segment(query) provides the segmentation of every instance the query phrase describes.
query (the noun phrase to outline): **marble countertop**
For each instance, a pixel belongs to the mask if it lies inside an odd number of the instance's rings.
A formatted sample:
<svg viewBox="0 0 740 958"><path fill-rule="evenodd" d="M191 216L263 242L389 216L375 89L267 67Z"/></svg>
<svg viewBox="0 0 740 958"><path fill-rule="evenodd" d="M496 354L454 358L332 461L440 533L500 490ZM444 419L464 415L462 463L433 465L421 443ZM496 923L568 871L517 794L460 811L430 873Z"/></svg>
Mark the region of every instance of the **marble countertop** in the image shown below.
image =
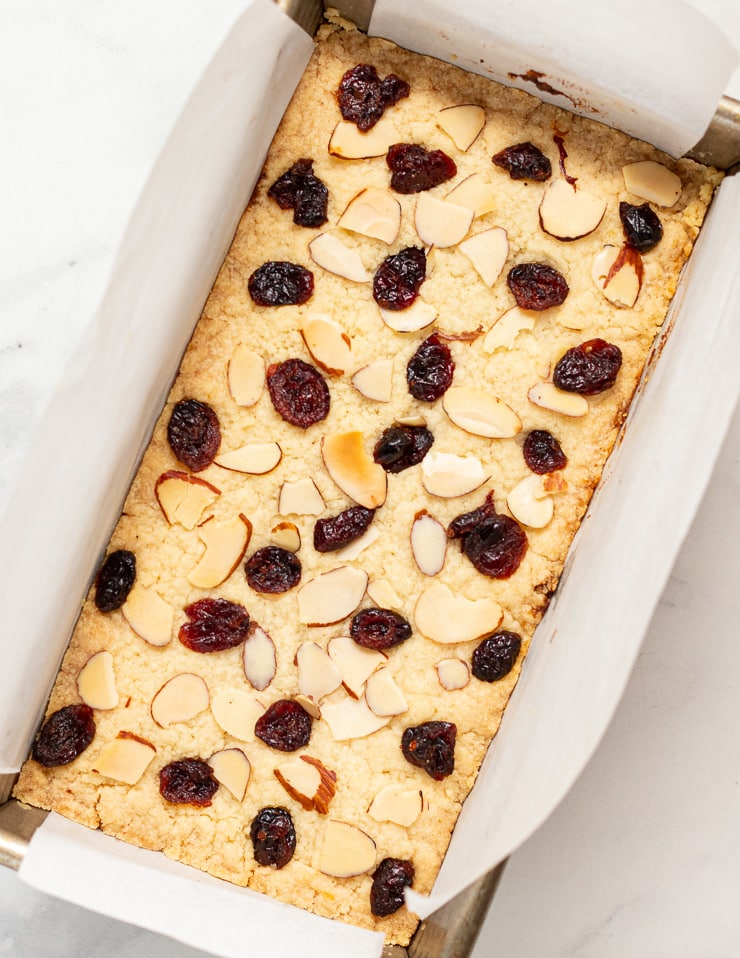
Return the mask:
<svg viewBox="0 0 740 958"><path fill-rule="evenodd" d="M474 952L474 958L622 958L626 955L733 958L740 954L740 720L740 595L740 412L738 408L702 504L655 613L627 690L606 736L579 781L545 825L511 858ZM61 5L52 0L6 0L0 41L0 88L3 92L4 143L0 157L0 203L4 223L0 275L3 310L0 322L0 511L33 429L97 303L128 214L180 103L241 5L240 0L219 0L206 6L169 0L131 0L125 7L110 0L79 0ZM164 938L52 899L24 886L13 872L0 868L0 956L151 956L185 958L202 954ZM695 0L740 46L740 8L731 0ZM740 73L727 91L740 99Z"/></svg>

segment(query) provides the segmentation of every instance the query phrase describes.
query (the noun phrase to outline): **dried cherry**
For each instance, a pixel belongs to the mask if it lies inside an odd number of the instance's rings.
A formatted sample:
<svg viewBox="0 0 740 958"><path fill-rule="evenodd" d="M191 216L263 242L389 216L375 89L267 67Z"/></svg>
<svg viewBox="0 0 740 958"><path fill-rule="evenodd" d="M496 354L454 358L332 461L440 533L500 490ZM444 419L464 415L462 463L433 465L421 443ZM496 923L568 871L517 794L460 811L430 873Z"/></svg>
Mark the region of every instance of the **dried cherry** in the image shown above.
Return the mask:
<svg viewBox="0 0 740 958"><path fill-rule="evenodd" d="M270 397L275 409L284 420L291 424L304 429L326 418L330 407L330 395L329 388L322 374L314 367L298 358L292 358L281 363L270 365L267 370L267 384Z"/></svg>
<svg viewBox="0 0 740 958"><path fill-rule="evenodd" d="M279 869L285 866L293 857L296 846L296 834L292 818L288 810L279 806L268 806L261 809L251 823L250 834L253 845L254 858L260 865L273 867Z"/></svg>
<svg viewBox="0 0 740 958"><path fill-rule="evenodd" d="M386 156L387 165L392 172L390 184L392 190L402 194L412 194L428 190L439 185L455 176L457 172L456 163L442 150L429 151L417 144L398 143L391 146Z"/></svg>
<svg viewBox="0 0 740 958"><path fill-rule="evenodd" d="M66 706L53 713L47 718L37 736L32 749L32 756L35 761L46 767L55 767L68 764L78 757L92 742L96 729L92 708L85 704L80 703Z"/></svg>
<svg viewBox="0 0 740 958"><path fill-rule="evenodd" d="M472 674L480 680L491 683L500 679L507 675L513 668L521 648L521 635L508 631L500 631L484 639L475 649L472 656Z"/></svg>
<svg viewBox="0 0 740 958"><path fill-rule="evenodd" d="M358 64L343 75L337 93L340 110L343 118L356 124L361 131L366 131L372 128L382 116L386 108L409 96L410 86L396 75L391 73L381 80L374 65Z"/></svg>
<svg viewBox="0 0 740 958"><path fill-rule="evenodd" d="M355 506L344 511L333 517L318 519L314 528L314 548L319 552L323 553L333 551L346 545L360 537L366 531L373 519L376 510L366 508L362 506Z"/></svg>
<svg viewBox="0 0 740 958"><path fill-rule="evenodd" d="M457 729L455 724L443 721L430 721L404 730L401 742L402 753L409 763L425 770L437 782L453 773L455 757L454 753Z"/></svg>
<svg viewBox="0 0 740 958"><path fill-rule="evenodd" d="M508 172L511 178L515 180L529 180L537 182L543 182L550 178L552 171L551 162L538 148L528 141L505 148L491 158L493 163Z"/></svg>
<svg viewBox="0 0 740 958"><path fill-rule="evenodd" d="M96 576L94 601L97 608L102 612L107 613L119 609L125 602L133 586L136 575L136 560L134 554L127 550L116 550L108 555L101 566Z"/></svg>
<svg viewBox="0 0 740 958"><path fill-rule="evenodd" d="M314 290L314 280L313 273L301 265L283 261L268 261L256 269L249 278L248 283L249 295L256 304L262 306L275 307L287 305L301 305L309 300Z"/></svg>
<svg viewBox="0 0 740 958"><path fill-rule="evenodd" d="M568 460L557 439L549 432L545 430L532 430L525 439L523 446L523 456L528 467L535 473L542 475L564 468L567 464Z"/></svg>
<svg viewBox="0 0 740 958"><path fill-rule="evenodd" d="M397 613L390 610L374 607L359 610L352 618L350 626L350 636L359 645L365 648L381 651L395 646L407 640L412 634L411 626L407 620Z"/></svg>
<svg viewBox="0 0 740 958"><path fill-rule="evenodd" d="M663 235L663 229L662 224L658 216L648 203L637 206L624 202L620 202L619 213L625 237L629 246L641 253L644 253L654 248L660 241Z"/></svg>
<svg viewBox="0 0 740 958"><path fill-rule="evenodd" d="M528 546L527 534L514 519L496 512L493 500L493 492L490 492L482 506L453 520L448 528L448 536L461 539L462 551L480 573L492 578L509 578L519 567L526 553Z"/></svg>
<svg viewBox="0 0 740 958"><path fill-rule="evenodd" d="M327 221L328 191L326 185L313 173L313 159L304 158L297 161L271 185L267 195L278 203L281 209L293 209L293 220L296 225L307 227L318 227Z"/></svg>
<svg viewBox="0 0 740 958"><path fill-rule="evenodd" d="M301 562L295 554L285 549L275 546L268 546L257 550L247 561L245 565L245 571L248 584L255 592L270 594L279 594L288 591L299 583L301 576Z"/></svg>
<svg viewBox="0 0 740 958"><path fill-rule="evenodd" d="M255 733L265 744L280 751L291 752L306 746L310 739L312 727L312 719L308 712L297 702L289 699L283 699L272 703L255 724Z"/></svg>
<svg viewBox="0 0 740 958"><path fill-rule="evenodd" d="M584 342L568 350L556 364L553 374L553 383L562 390L578 393L585 396L597 395L614 386L622 361L622 353L618 346L599 338Z"/></svg>
<svg viewBox="0 0 740 958"><path fill-rule="evenodd" d="M178 636L180 642L190 650L201 653L206 653L222 651L236 647L245 641L249 631L250 616L242 605L220 598L207 597L187 605L184 610L190 621L181 626Z"/></svg>
<svg viewBox="0 0 740 958"><path fill-rule="evenodd" d="M373 298L381 308L396 311L402 310L411 306L418 296L420 288L426 277L426 254L423 249L415 247L407 247L387 257L378 267L373 280Z"/></svg>
<svg viewBox="0 0 740 958"><path fill-rule="evenodd" d="M530 262L516 265L508 272L507 283L519 308L540 311L563 304L568 294L569 287L563 275L554 268L542 263Z"/></svg>
<svg viewBox="0 0 740 958"><path fill-rule="evenodd" d="M169 444L177 459L194 472L202 471L212 463L219 450L221 439L220 425L216 413L207 403L194 399L182 399L174 406L167 428L167 436Z"/></svg>
<svg viewBox="0 0 740 958"><path fill-rule="evenodd" d="M174 761L164 766L159 772L159 792L165 800L173 804L188 804L200 807L209 807L212 803L212 799L219 786L210 765L199 758L192 757Z"/></svg>
<svg viewBox="0 0 740 958"><path fill-rule="evenodd" d="M432 402L440 398L452 384L455 365L449 347L437 333L433 334L421 343L407 365L407 383L410 394L419 401Z"/></svg>
<svg viewBox="0 0 740 958"><path fill-rule="evenodd" d="M431 448L434 442L434 437L430 430L423 426L394 425L385 430L375 445L373 454L375 462L379 464L389 473L398 473L422 461Z"/></svg>
<svg viewBox="0 0 740 958"><path fill-rule="evenodd" d="M393 858L386 858L381 861L373 875L370 894L371 912L377 917L384 917L394 913L404 905L405 901L404 889L412 886L415 875L415 869L412 861Z"/></svg>

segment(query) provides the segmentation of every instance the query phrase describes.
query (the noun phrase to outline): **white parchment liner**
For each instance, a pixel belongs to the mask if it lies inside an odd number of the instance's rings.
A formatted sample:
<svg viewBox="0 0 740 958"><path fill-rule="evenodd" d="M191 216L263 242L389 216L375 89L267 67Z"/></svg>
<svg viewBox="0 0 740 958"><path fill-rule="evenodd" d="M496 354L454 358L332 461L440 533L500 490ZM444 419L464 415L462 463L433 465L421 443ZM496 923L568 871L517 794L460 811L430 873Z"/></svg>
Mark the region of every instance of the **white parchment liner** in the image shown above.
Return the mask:
<svg viewBox="0 0 740 958"><path fill-rule="evenodd" d="M310 52L310 41L266 0L254 0L231 32L194 92L145 189L127 230L101 310L41 428L0 532L0 563L4 580L4 669L0 677L0 771L16 770L25 756L80 603L180 357L256 177L267 145ZM740 256L740 179L723 184L670 318L675 328L631 418L630 426L569 558L566 581L539 629L503 725L460 821L431 900L413 898L418 913L425 915L507 855L543 821L570 787L595 747L620 697L648 621L709 477L739 391L732 360L740 354L740 283L736 271ZM220 882L51 815L33 839L21 876L49 892L227 956L243 955L245 944L280 958L306 949L327 956L379 954L382 937L327 921ZM435 53L469 68L492 50L509 73L536 69L551 78L559 74L541 57L564 42L591 51L596 44L554 16L540 32L531 58L518 47L503 58L515 5L497 4L508 15L491 17L489 4L464 0L452 13L426 0L413 5L423 19L388 18L389 0L380 0L372 29L424 52ZM664 87L682 90L687 62L724 64L710 75L697 68L680 124L662 100L669 121L659 145L683 145L705 128L734 61L717 31L705 30L680 3L671 2L672 23L682 20L681 65L665 63ZM616 75L635 76L635 69L616 59ZM45 581L45 603L38 603L34 582ZM595 79L594 101L606 110ZM611 45L599 50L598 62L613 52ZM588 95L588 81L580 79L578 91ZM50 462L54 470L53 494L48 482ZM611 3L596 3L606 18Z"/></svg>

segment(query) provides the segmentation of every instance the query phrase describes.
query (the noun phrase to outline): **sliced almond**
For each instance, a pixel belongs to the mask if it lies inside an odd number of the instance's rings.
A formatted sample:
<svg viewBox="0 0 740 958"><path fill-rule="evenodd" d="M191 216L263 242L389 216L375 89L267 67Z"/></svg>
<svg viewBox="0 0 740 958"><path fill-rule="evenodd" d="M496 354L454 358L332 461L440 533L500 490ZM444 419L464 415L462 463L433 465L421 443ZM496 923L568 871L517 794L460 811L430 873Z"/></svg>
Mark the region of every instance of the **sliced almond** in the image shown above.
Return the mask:
<svg viewBox="0 0 740 958"><path fill-rule="evenodd" d="M249 626L249 632L243 648L243 663L245 675L251 686L258 691L262 691L268 687L275 676L277 667L275 645L269 634L256 623L252 621Z"/></svg>
<svg viewBox="0 0 740 958"><path fill-rule="evenodd" d="M431 451L421 463L422 485L432 495L444 498L451 498L468 494L482 485L489 477L479 460L473 456L460 456L450 453Z"/></svg>
<svg viewBox="0 0 740 958"><path fill-rule="evenodd" d="M227 789L238 802L242 801L245 795L251 772L251 765L243 750L236 748L228 748L215 753L207 760L217 781Z"/></svg>
<svg viewBox="0 0 740 958"><path fill-rule="evenodd" d="M625 185L628 191L638 197L665 208L669 208L675 205L681 195L682 185L680 177L656 161L646 160L624 165L622 169Z"/></svg>
<svg viewBox="0 0 740 958"><path fill-rule="evenodd" d="M335 741L345 741L357 738L363 738L376 732L389 723L391 717L382 717L375 714L369 707L364 699L355 699L348 696L337 701L324 703L321 707L321 716L326 722Z"/></svg>
<svg viewBox="0 0 740 958"><path fill-rule="evenodd" d="M121 731L116 738L103 747L97 759L93 771L106 777L132 786L138 782L156 753L156 748L150 742L131 733Z"/></svg>
<svg viewBox="0 0 740 958"><path fill-rule="evenodd" d="M380 538L380 530L374 526L370 526L361 536L349 544L334 552L334 556L335 560L343 562L352 561L359 557L363 551Z"/></svg>
<svg viewBox="0 0 740 958"><path fill-rule="evenodd" d="M466 662L458 658L448 658L439 661L436 666L437 675L441 686L448 691L458 690L464 688L469 684L470 678L470 669Z"/></svg>
<svg viewBox="0 0 740 958"><path fill-rule="evenodd" d="M365 132L360 131L355 124L341 119L332 132L328 148L330 154L347 159L355 159L382 156L386 154L390 146L401 141L400 135L391 120L383 116L369 131Z"/></svg>
<svg viewBox="0 0 740 958"><path fill-rule="evenodd" d="M388 668L382 668L369 677L367 681L365 692L365 698L368 705L375 714L382 717L399 715L408 711L408 704L405 697L395 681Z"/></svg>
<svg viewBox="0 0 740 958"><path fill-rule="evenodd" d="M211 517L198 528L198 534L205 546L205 552L195 567L188 575L188 581L195 587L207 589L216 587L225 581L234 571L244 555L252 534L252 524L242 513L230 520L218 521Z"/></svg>
<svg viewBox="0 0 740 958"><path fill-rule="evenodd" d="M314 810L321 814L327 814L332 799L336 791L337 774L326 768L319 760L307 755L302 755L289 758L274 769L275 776L291 797L298 801L307 812Z"/></svg>
<svg viewBox="0 0 740 958"><path fill-rule="evenodd" d="M135 584L121 608L122 615L135 633L153 646L166 646L171 640L174 621L174 611L171 605L158 594L153 588Z"/></svg>
<svg viewBox="0 0 740 958"><path fill-rule="evenodd" d="M389 402L391 397L393 369L393 360L381 360L369 364L356 371L350 379L355 389L367 398L379 402Z"/></svg>
<svg viewBox="0 0 740 958"><path fill-rule="evenodd" d="M422 573L428 576L434 576L442 570L445 561L448 538L445 529L439 521L424 510L416 514L410 534L412 553L416 563Z"/></svg>
<svg viewBox="0 0 740 958"><path fill-rule="evenodd" d="M523 478L507 495L507 505L515 519L521 523L532 528L543 528L551 521L554 511L553 501L549 496L539 497L535 493L541 489L541 477L535 474Z"/></svg>
<svg viewBox="0 0 740 958"><path fill-rule="evenodd" d="M342 674L339 667L324 649L314 642L304 642L298 648L296 655L296 663L298 671L298 687L301 694L315 703L319 703L324 697L337 689L342 683Z"/></svg>
<svg viewBox="0 0 740 958"><path fill-rule="evenodd" d="M397 425L402 425L416 427L423 427L427 425L427 420L424 416L417 414L404 416L396 418Z"/></svg>
<svg viewBox="0 0 740 958"><path fill-rule="evenodd" d="M496 208L496 193L494 189L481 172L475 172L460 182L447 194L446 199L460 205L465 206L472 210L475 218L492 211Z"/></svg>
<svg viewBox="0 0 740 958"><path fill-rule="evenodd" d="M103 650L92 655L87 661L78 675L77 682L78 691L82 701L93 709L106 710L113 709L118 705L119 695L116 686L115 674L113 666L113 657L109 651Z"/></svg>
<svg viewBox="0 0 740 958"><path fill-rule="evenodd" d="M460 243L458 249L468 258L483 281L488 287L492 287L501 274L509 252L508 236L506 230L501 227L495 227L490 229L479 232Z"/></svg>
<svg viewBox="0 0 740 958"><path fill-rule="evenodd" d="M423 793L417 788L409 788L399 783L392 783L382 788L376 795L368 809L368 814L378 822L389 821L405 827L411 826L421 814L423 807Z"/></svg>
<svg viewBox="0 0 740 958"><path fill-rule="evenodd" d="M254 737L254 727L257 720L264 712L264 708L261 703L246 690L234 688L221 689L212 699L210 706L214 718L217 723L225 732L242 741L251 741Z"/></svg>
<svg viewBox="0 0 740 958"><path fill-rule="evenodd" d="M339 324L327 317L318 316L306 320L301 327L300 331L308 350L315 361L319 366L331 375L342 375L352 364L351 339Z"/></svg>
<svg viewBox="0 0 740 958"><path fill-rule="evenodd" d="M415 608L415 621L417 629L426 637L440 644L453 644L471 641L494 632L503 619L502 608L492 598L470 599L461 594L453 593L449 587L436 580L420 595Z"/></svg>
<svg viewBox="0 0 740 958"><path fill-rule="evenodd" d="M617 307L630 308L634 306L641 288L643 273L643 264L639 252L626 245L620 248L610 245L604 245L595 258L592 267L592 279L607 300Z"/></svg>
<svg viewBox="0 0 740 958"><path fill-rule="evenodd" d="M411 306L401 310L392 310L379 308L380 315L384 324L397 333L414 332L427 327L433 323L437 317L437 309L424 301L418 296Z"/></svg>
<svg viewBox="0 0 740 958"><path fill-rule="evenodd" d="M155 695L151 703L150 710L152 718L157 725L164 728L176 723L187 722L209 707L210 699L208 688L202 677L193 673L181 673L168 680Z"/></svg>
<svg viewBox="0 0 740 958"><path fill-rule="evenodd" d="M473 219L473 211L466 207L437 197L428 192L421 192L418 197L415 214L415 228L420 240L426 245L441 248L446 248L457 245L467 234Z"/></svg>
<svg viewBox="0 0 740 958"><path fill-rule="evenodd" d="M189 531L196 527L204 510L213 503L220 494L220 490L207 481L187 473L176 471L168 471L159 476L155 484L155 496L167 521L171 525L178 524Z"/></svg>
<svg viewBox="0 0 740 958"><path fill-rule="evenodd" d="M470 434L491 438L510 438L521 432L522 424L520 418L507 404L497 397L482 389L466 386L452 387L445 392L442 403L445 412L453 423Z"/></svg>
<svg viewBox="0 0 740 958"><path fill-rule="evenodd" d="M395 242L400 230L401 216L401 207L399 201L387 190L375 188L367 188L358 193L349 203L338 222L338 226L361 235L380 240L389 245Z"/></svg>
<svg viewBox="0 0 740 958"><path fill-rule="evenodd" d="M471 104L463 104L441 109L437 116L437 124L453 141L456 147L463 152L467 151L480 134L486 124L485 111L479 106Z"/></svg>
<svg viewBox="0 0 740 958"><path fill-rule="evenodd" d="M325 510L325 502L313 479L309 477L296 480L287 480L281 487L279 496L278 511L280 515L319 515Z"/></svg>
<svg viewBox="0 0 740 958"><path fill-rule="evenodd" d="M365 571L351 566L341 566L320 575L301 586L297 593L299 622L311 626L322 626L335 624L342 621L354 612L361 602L366 589L368 577Z"/></svg>
<svg viewBox="0 0 740 958"><path fill-rule="evenodd" d="M544 232L564 241L573 240L589 234L597 228L606 210L606 200L582 188L574 188L564 179L556 179L547 188L542 198L539 209L540 225Z"/></svg>
<svg viewBox="0 0 740 958"><path fill-rule="evenodd" d="M292 698L305 709L312 718L317 719L321 719L321 714L320 709L314 701L306 696L299 694L297 694Z"/></svg>
<svg viewBox="0 0 740 958"><path fill-rule="evenodd" d="M319 870L324 874L340 878L346 878L366 873L375 867L376 859L376 844L369 835L355 826L341 822L329 820L324 833L324 840L319 863Z"/></svg>
<svg viewBox="0 0 740 958"><path fill-rule="evenodd" d="M264 475L275 469L282 459L282 450L277 442L256 442L247 444L232 451L217 456L215 460L216 465L229 470L247 474Z"/></svg>
<svg viewBox="0 0 740 958"><path fill-rule="evenodd" d="M278 547L294 553L300 549L301 541L300 533L298 527L292 522L285 521L277 524L272 528L271 533L272 543Z"/></svg>
<svg viewBox="0 0 740 958"><path fill-rule="evenodd" d="M571 393L557 388L552 382L542 382L534 385L528 392L528 398L534 405L554 411L563 415L576 418L584 416L588 413L588 403L586 398L576 393Z"/></svg>
<svg viewBox="0 0 740 958"><path fill-rule="evenodd" d="M259 401L264 388L266 376L265 363L262 357L244 344L240 344L235 349L229 361L227 371L228 386L232 397L239 406L251 407Z"/></svg>
<svg viewBox="0 0 740 958"><path fill-rule="evenodd" d="M313 261L322 268L345 279L359 283L365 283L370 281L370 275L365 268L357 251L346 246L338 236L328 233L319 233L308 245L309 253Z"/></svg>
<svg viewBox="0 0 740 958"><path fill-rule="evenodd" d="M385 666L387 660L382 652L359 646L350 636L337 636L330 640L327 647L327 651L332 661L339 669L344 686L355 698L359 698L362 694L365 684L371 675L378 669Z"/></svg>
<svg viewBox="0 0 740 958"><path fill-rule="evenodd" d="M403 600L401 599L391 583L384 579L370 581L367 587L367 593L369 597L375 605L381 608L396 610L401 609L403 605Z"/></svg>
<svg viewBox="0 0 740 958"><path fill-rule="evenodd" d="M374 510L385 502L387 491L387 475L382 466L376 463L366 450L363 434L358 430L321 437L321 450L324 462L330 476L342 491L360 505Z"/></svg>
<svg viewBox="0 0 740 958"><path fill-rule="evenodd" d="M511 349L518 334L523 331L531 332L534 328L539 313L531 310L523 310L519 307L515 306L503 313L487 333L482 342L483 350L490 354L499 349Z"/></svg>

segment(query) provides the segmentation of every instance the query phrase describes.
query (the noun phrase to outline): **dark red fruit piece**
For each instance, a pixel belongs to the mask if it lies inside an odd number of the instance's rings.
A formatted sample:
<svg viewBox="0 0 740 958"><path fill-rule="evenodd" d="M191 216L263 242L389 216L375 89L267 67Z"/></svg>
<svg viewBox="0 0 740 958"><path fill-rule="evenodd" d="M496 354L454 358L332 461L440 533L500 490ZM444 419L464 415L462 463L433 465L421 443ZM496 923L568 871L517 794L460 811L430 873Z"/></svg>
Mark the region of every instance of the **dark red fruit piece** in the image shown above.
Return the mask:
<svg viewBox="0 0 740 958"><path fill-rule="evenodd" d="M568 460L556 438L546 430L533 430L526 437L523 446L523 456L528 467L534 472L540 475L544 475L563 468L567 465Z"/></svg>
<svg viewBox="0 0 740 958"><path fill-rule="evenodd" d="M519 264L511 269L507 277L507 284L520 308L540 311L562 304L568 295L569 287L563 275L555 269L542 263L533 262Z"/></svg>
<svg viewBox="0 0 740 958"><path fill-rule="evenodd" d="M299 583L301 576L301 564L297 556L285 549L275 546L268 546L257 550L245 564L245 571L248 584L255 592L270 594L278 594L288 591Z"/></svg>
<svg viewBox="0 0 740 958"><path fill-rule="evenodd" d="M271 364L267 370L267 384L270 397L275 409L284 420L291 424L304 429L326 418L330 407L330 395L329 388L322 374L314 367L300 359L294 357L279 364Z"/></svg>
<svg viewBox="0 0 740 958"><path fill-rule="evenodd" d="M293 219L296 225L307 227L318 227L327 221L328 190L324 183L313 173L313 160L306 158L297 161L275 181L268 191L268 196L275 200L282 209L294 209Z"/></svg>
<svg viewBox="0 0 740 958"><path fill-rule="evenodd" d="M255 725L255 734L267 745L278 750L288 752L295 751L307 745L310 739L312 727L312 720L310 715L299 703L289 699L283 699L273 703L257 721Z"/></svg>
<svg viewBox="0 0 740 958"><path fill-rule="evenodd" d="M405 904L404 888L412 886L415 874L414 864L409 860L403 860L392 858L386 858L381 861L373 875L373 880L370 893L371 913L377 917L384 917L394 913Z"/></svg>
<svg viewBox="0 0 740 958"><path fill-rule="evenodd" d="M553 375L553 382L559 388L566 391L578 393L585 396L597 395L614 386L622 361L622 353L618 346L609 343L601 339L592 339L568 350L556 364Z"/></svg>
<svg viewBox="0 0 740 958"><path fill-rule="evenodd" d="M357 539L366 531L373 519L375 511L361 506L357 506L348 509L333 517L318 519L314 528L314 548L319 552L325 553L338 549Z"/></svg>
<svg viewBox="0 0 740 958"><path fill-rule="evenodd" d="M492 578L509 578L518 568L526 554L528 543L526 533L514 519L496 512L491 491L482 506L453 520L448 529L448 535L452 538L461 537L462 550L480 573Z"/></svg>
<svg viewBox="0 0 740 958"><path fill-rule="evenodd" d="M644 253L654 248L661 241L663 234L663 229L660 219L648 203L637 206L624 202L620 202L619 211L620 218L628 245L639 252Z"/></svg>
<svg viewBox="0 0 740 958"><path fill-rule="evenodd" d="M440 398L452 384L455 366L448 345L435 333L421 343L407 365L407 383L410 394L419 401L432 402Z"/></svg>
<svg viewBox="0 0 740 958"><path fill-rule="evenodd" d="M421 462L434 444L434 437L430 430L422 426L393 425L384 431L374 447L374 461L382 466L386 472L395 474Z"/></svg>
<svg viewBox="0 0 740 958"><path fill-rule="evenodd" d="M442 721L429 721L418 726L405 729L402 736L401 747L405 758L413 765L424 769L432 779L439 781L450 775L454 769L454 753L457 729L455 724Z"/></svg>
<svg viewBox="0 0 740 958"><path fill-rule="evenodd" d="M87 704L74 704L62 708L49 716L39 732L32 749L32 756L35 761L46 767L54 767L68 764L78 757L92 742L96 729L92 710Z"/></svg>
<svg viewBox="0 0 740 958"><path fill-rule="evenodd" d="M213 797L219 786L212 769L208 763L198 758L185 758L170 763L162 768L159 774L159 792L165 800L174 804L188 804L200 807L207 807L211 805Z"/></svg>
<svg viewBox="0 0 740 958"><path fill-rule="evenodd" d="M390 184L392 190L402 194L412 194L428 190L456 176L457 168L453 160L441 150L429 151L417 144L400 143L391 146L386 156L387 165L392 172Z"/></svg>
<svg viewBox="0 0 740 958"><path fill-rule="evenodd" d="M136 574L136 560L134 554L127 550L116 550L108 555L99 569L95 582L95 594L94 599L96 607L102 612L107 613L118 609L124 604L134 583Z"/></svg>
<svg viewBox="0 0 740 958"><path fill-rule="evenodd" d="M374 650L384 650L395 646L410 638L412 632L411 627L407 620L400 615L390 610L372 607L361 610L353 616L350 626L350 636L360 646Z"/></svg>
<svg viewBox="0 0 740 958"><path fill-rule="evenodd" d="M309 300L314 290L314 277L311 271L300 265L283 261L268 261L254 271L248 279L248 290L251 298L257 305L273 307L288 305L301 305Z"/></svg>
<svg viewBox="0 0 740 958"><path fill-rule="evenodd" d="M480 680L491 683L504 677L513 669L521 648L521 636L515 633L507 631L501 631L495 633L482 641L475 649L472 656L472 674Z"/></svg>
<svg viewBox="0 0 740 958"><path fill-rule="evenodd" d="M283 867L292 859L296 846L296 834L292 818L288 810L283 807L268 807L261 808L251 823L250 834L253 845L254 857L258 864L279 869Z"/></svg>
<svg viewBox="0 0 740 958"><path fill-rule="evenodd" d="M426 255L424 250L416 247L407 247L388 257L378 267L373 280L373 298L381 308L396 311L405 309L411 306L418 296L420 288L426 277Z"/></svg>
<svg viewBox="0 0 740 958"><path fill-rule="evenodd" d="M245 641L249 630L250 616L244 607L222 598L207 597L188 605L184 610L190 621L180 627L178 638L183 645L195 652L206 653L222 651L236 647Z"/></svg>
<svg viewBox="0 0 740 958"><path fill-rule="evenodd" d="M214 410L207 404L195 399L183 399L174 406L167 428L167 436L169 444L177 459L194 472L202 471L212 463L219 450L221 439L219 420Z"/></svg>
<svg viewBox="0 0 740 958"><path fill-rule="evenodd" d="M493 163L508 172L511 178L515 180L529 180L537 182L543 182L550 178L552 171L550 160L532 143L527 141L504 149L492 157Z"/></svg>
<svg viewBox="0 0 740 958"><path fill-rule="evenodd" d="M337 94L341 113L345 120L355 123L362 132L372 128L382 116L386 108L408 96L410 91L409 85L394 74L389 74L382 81L373 65L359 64L346 72L342 78Z"/></svg>

